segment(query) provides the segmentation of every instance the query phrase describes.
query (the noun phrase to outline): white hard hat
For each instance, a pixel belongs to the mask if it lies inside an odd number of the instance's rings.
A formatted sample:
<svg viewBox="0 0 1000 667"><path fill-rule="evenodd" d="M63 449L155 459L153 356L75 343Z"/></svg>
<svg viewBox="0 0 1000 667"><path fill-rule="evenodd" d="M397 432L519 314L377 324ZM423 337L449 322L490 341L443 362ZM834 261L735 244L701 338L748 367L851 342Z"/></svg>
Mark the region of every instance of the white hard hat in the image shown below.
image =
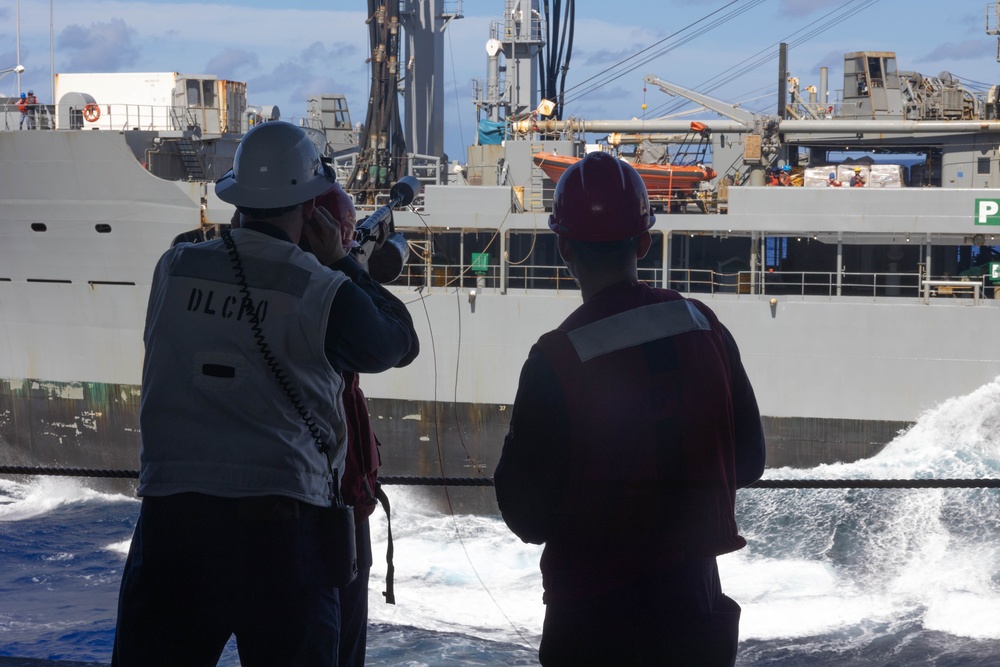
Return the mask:
<svg viewBox="0 0 1000 667"><path fill-rule="evenodd" d="M336 179L324 167L314 145L301 129L287 122L273 121L257 125L245 134L234 156L234 166L215 184L215 192L220 199L239 207L259 209L275 209L298 205L310 200L329 189Z"/></svg>

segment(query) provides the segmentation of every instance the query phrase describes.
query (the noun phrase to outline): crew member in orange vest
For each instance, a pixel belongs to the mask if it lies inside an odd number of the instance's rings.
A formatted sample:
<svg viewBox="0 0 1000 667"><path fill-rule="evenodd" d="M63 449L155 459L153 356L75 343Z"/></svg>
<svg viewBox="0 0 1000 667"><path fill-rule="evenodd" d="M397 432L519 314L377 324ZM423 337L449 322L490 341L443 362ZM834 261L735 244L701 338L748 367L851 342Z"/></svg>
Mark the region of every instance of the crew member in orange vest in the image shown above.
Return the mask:
<svg viewBox="0 0 1000 667"><path fill-rule="evenodd" d="M28 90L27 94L21 93L21 99L18 103L18 108L22 113L19 128L23 127L24 122L27 118L28 130L36 129L36 113L38 101L32 90Z"/></svg>

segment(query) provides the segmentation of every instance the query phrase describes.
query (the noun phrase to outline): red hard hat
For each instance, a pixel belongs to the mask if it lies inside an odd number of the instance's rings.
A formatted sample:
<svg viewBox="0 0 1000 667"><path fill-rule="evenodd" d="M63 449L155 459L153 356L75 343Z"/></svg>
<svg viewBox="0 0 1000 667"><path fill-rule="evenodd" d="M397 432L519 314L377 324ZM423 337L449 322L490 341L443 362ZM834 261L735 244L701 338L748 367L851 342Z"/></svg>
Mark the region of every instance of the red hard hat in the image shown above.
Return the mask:
<svg viewBox="0 0 1000 667"><path fill-rule="evenodd" d="M344 191L340 185L336 183L316 198L315 204L324 208L340 223L342 241L345 249L356 245L354 238L356 223L356 216L354 204L352 198Z"/></svg>
<svg viewBox="0 0 1000 667"><path fill-rule="evenodd" d="M648 230L656 220L651 212L646 188L640 176L632 166L607 153L593 152L566 169L557 183L553 199L552 213L549 218L549 226L556 234L575 240L601 242L617 241L637 236Z"/></svg>

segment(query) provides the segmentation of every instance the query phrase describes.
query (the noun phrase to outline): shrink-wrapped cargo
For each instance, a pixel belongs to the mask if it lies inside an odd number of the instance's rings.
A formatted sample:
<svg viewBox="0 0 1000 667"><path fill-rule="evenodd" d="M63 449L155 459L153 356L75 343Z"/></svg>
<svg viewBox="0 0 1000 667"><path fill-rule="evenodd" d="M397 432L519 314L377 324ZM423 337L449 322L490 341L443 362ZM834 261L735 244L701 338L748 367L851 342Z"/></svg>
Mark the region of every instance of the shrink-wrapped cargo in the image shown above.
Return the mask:
<svg viewBox="0 0 1000 667"><path fill-rule="evenodd" d="M803 183L804 187L828 187L829 177L830 173L836 173L837 169L836 165L823 166L807 168L804 172Z"/></svg>
<svg viewBox="0 0 1000 667"><path fill-rule="evenodd" d="M902 165L890 164L872 164L870 170L870 174L867 185L870 187L883 187L896 188L904 186L904 175Z"/></svg>

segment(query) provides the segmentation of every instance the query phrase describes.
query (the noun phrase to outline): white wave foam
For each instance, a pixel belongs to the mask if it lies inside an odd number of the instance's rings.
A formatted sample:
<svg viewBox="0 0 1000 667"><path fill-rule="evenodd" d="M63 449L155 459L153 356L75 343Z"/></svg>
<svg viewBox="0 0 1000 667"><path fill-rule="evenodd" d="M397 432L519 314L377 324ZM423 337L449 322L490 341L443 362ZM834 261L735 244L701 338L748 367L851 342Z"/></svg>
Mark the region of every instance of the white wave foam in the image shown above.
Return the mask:
<svg viewBox="0 0 1000 667"><path fill-rule="evenodd" d="M995 583L1000 573L1000 492L993 490L882 490L768 491L742 492L740 525L751 544L748 550L720 559L724 588L739 601L746 601L741 627L744 638L804 637L850 628L857 629L906 617L917 618L925 628L978 639L1000 639L1000 596ZM999 378L968 395L953 398L922 414L915 424L873 457L862 461L819 466L806 470L785 468L766 471L766 479L905 479L992 478L1000 475L1000 382Z"/></svg>
<svg viewBox="0 0 1000 667"><path fill-rule="evenodd" d="M80 480L68 477L39 476L24 484L0 478L0 521L19 521L38 517L66 504L89 501L116 502L126 498L122 495L102 493L89 488Z"/></svg>
<svg viewBox="0 0 1000 667"><path fill-rule="evenodd" d="M419 492L407 489L393 489L393 531L396 605L385 605L381 593L384 589L386 530L384 514L378 511L371 518L374 560L370 586L370 617L372 622L405 625L443 632L457 632L486 639L537 646L544 610L541 600L542 587L538 564L542 547L521 543L497 517L464 515L446 516L425 513Z"/></svg>
<svg viewBox="0 0 1000 667"><path fill-rule="evenodd" d="M911 427L903 432L874 457L850 463L824 464L807 470L786 468L769 469L764 477L771 479L817 478L824 479L858 478L877 479L995 478L1000 474L1000 376L993 381L966 395L949 399L937 406L922 413Z"/></svg>

